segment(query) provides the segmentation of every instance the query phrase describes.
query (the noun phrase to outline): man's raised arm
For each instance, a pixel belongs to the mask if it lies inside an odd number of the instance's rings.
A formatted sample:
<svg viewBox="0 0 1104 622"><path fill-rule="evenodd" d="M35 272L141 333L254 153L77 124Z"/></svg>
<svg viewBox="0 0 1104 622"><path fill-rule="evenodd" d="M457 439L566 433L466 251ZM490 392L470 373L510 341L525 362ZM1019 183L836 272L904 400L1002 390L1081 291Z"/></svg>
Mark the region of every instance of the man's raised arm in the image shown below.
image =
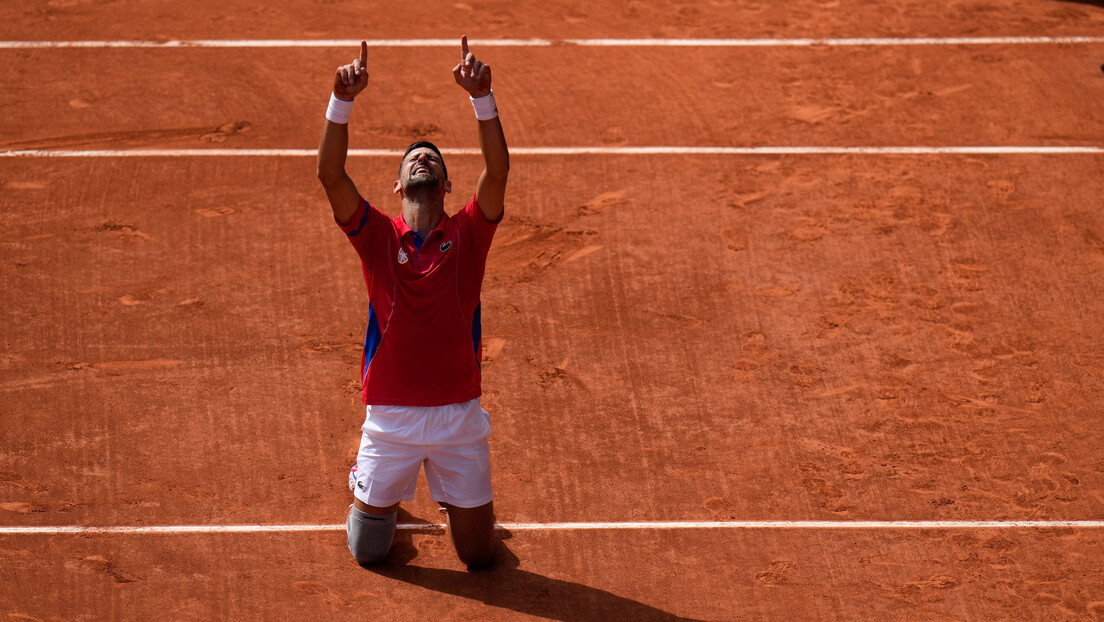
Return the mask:
<svg viewBox="0 0 1104 622"><path fill-rule="evenodd" d="M348 121L354 98L368 85L367 58L367 44L362 40L360 58L337 69L334 81L333 92L327 112L318 153L317 174L325 189L336 220L341 224L347 224L357 209L360 199L358 190L345 171L345 163L348 147Z"/></svg>
<svg viewBox="0 0 1104 622"><path fill-rule="evenodd" d="M497 222L503 214L505 189L509 170L509 153L491 88L491 68L476 59L469 50L466 36L461 37L462 58L453 71L456 82L468 91L478 120L480 145L485 165L478 181L476 195L479 206L489 221Z"/></svg>

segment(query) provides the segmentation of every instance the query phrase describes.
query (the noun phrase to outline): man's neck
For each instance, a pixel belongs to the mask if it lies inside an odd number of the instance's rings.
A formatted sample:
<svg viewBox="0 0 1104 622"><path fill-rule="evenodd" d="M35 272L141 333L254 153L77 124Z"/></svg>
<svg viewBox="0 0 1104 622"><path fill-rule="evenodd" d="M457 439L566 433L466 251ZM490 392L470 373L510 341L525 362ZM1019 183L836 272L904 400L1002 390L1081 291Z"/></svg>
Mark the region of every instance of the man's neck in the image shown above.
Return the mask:
<svg viewBox="0 0 1104 622"><path fill-rule="evenodd" d="M407 197L403 201L403 221L411 228L418 232L419 236L424 239L440 222L444 214L443 201L435 201L423 202Z"/></svg>

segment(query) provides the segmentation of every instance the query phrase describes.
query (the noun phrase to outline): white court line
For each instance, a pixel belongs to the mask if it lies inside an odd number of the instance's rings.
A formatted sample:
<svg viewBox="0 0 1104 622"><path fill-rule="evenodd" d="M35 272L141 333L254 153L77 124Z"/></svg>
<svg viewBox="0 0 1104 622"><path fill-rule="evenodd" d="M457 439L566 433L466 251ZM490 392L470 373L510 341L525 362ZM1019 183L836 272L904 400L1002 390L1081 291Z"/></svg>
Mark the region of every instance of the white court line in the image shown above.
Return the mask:
<svg viewBox="0 0 1104 622"><path fill-rule="evenodd" d="M998 45L1104 43L1104 37L1086 36L1044 37L1013 37L919 37L849 38L797 38L793 39L775 38L751 39L569 39L564 43L582 46L682 46L705 47L797 47L820 46L883 46L906 45Z"/></svg>
<svg viewBox="0 0 1104 622"><path fill-rule="evenodd" d="M503 523L494 525L496 529L514 531L651 530L724 529L889 529L922 530L963 529L1041 529L1064 528L1104 528L1104 520L1045 521L1041 520L1008 521L703 521L603 522ZM167 526L48 526L0 527L0 535L118 534L240 533L345 531L345 525L293 524L289 525L189 525ZM438 531L446 529L446 524L430 524L404 523L396 526L401 530L424 531Z"/></svg>
<svg viewBox="0 0 1104 622"><path fill-rule="evenodd" d="M810 154L831 155L866 154L899 155L938 155L942 154L991 155L1104 154L1104 146L858 146L852 147L808 146L716 147L642 146L635 147L510 147L511 155L802 155ZM124 150L43 150L28 149L0 151L0 157L46 158L147 157L317 157L317 149L146 149ZM349 149L349 157L394 157L403 155L403 150L375 149ZM447 155L480 155L477 148L446 148L441 151Z"/></svg>
<svg viewBox="0 0 1104 622"><path fill-rule="evenodd" d="M1104 36L996 36L992 37L898 37L848 38L715 38L711 39L641 38L611 39L607 38L551 40L547 39L472 39L471 44L478 47L547 47L558 45L589 47L804 47L829 46L974 45L1077 44L1104 43ZM360 39L293 39L225 40L197 39L156 41L130 40L63 41L0 41L0 49L57 48L346 48L359 46ZM370 47L456 47L456 39L380 39L366 40Z"/></svg>

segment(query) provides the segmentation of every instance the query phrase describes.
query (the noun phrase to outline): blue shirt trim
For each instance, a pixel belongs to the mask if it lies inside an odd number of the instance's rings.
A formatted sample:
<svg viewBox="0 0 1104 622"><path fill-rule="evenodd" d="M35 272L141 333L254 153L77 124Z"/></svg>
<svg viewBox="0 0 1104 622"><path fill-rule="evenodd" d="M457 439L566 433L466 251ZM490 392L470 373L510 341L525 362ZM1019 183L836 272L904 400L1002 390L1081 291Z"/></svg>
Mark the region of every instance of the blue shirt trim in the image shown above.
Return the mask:
<svg viewBox="0 0 1104 622"><path fill-rule="evenodd" d="M473 315L472 328L472 336L475 354L477 359L477 363L481 369L480 353L481 333L481 301L477 306Z"/></svg>
<svg viewBox="0 0 1104 622"><path fill-rule="evenodd" d="M362 371L362 382L368 367L382 340L382 336L377 318L373 307L369 303L369 318L368 325L364 347L364 355Z"/></svg>
<svg viewBox="0 0 1104 622"><path fill-rule="evenodd" d="M365 210L361 220L356 230L351 232L347 232L347 236L351 237L355 236L361 232L367 221L368 215L368 207L365 203Z"/></svg>

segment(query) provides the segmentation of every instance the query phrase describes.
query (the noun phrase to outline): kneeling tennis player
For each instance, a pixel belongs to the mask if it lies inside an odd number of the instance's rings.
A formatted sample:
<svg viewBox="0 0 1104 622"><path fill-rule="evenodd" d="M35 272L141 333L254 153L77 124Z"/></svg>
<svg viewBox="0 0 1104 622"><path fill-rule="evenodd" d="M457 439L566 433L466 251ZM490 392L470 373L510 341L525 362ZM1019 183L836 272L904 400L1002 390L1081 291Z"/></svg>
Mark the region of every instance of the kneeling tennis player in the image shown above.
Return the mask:
<svg viewBox="0 0 1104 622"><path fill-rule="evenodd" d="M484 165L473 199L452 217L444 212L444 198L452 189L441 151L430 142L415 142L406 149L393 190L401 198L402 214L390 219L362 197L345 170L348 142L348 123L354 99L368 87L367 45L362 41L360 57L337 70L318 154L318 177L324 187L336 221L358 253L369 297L368 322L361 373L366 414L357 461L349 473L354 498L347 520L348 548L362 566L385 560L393 540L399 503L413 500L418 476L423 463L432 498L447 512L450 535L460 559L472 569L492 563L494 517L489 462L490 417L481 406L480 292L489 248L501 217L509 167L508 150L491 88L491 68L475 58L462 37L460 62L452 69L456 83L466 90L474 107Z"/></svg>

